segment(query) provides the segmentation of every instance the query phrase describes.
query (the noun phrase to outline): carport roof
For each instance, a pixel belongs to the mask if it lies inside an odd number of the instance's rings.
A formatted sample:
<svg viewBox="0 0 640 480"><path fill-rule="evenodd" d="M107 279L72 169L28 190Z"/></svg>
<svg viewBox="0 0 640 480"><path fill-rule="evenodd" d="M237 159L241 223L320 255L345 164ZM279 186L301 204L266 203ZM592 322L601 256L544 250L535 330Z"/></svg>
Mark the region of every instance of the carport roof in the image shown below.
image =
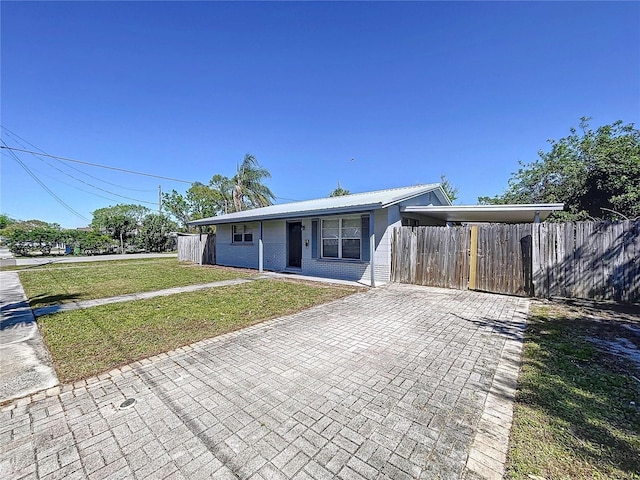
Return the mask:
<svg viewBox="0 0 640 480"><path fill-rule="evenodd" d="M363 212L383 208L433 191L444 201L449 203L439 183L429 184L398 188L333 197L329 197L283 204L273 205L265 207L192 221L188 224L194 226L221 224L303 217L317 215L328 215Z"/></svg>
<svg viewBox="0 0 640 480"><path fill-rule="evenodd" d="M467 223L482 222L505 223L527 223L536 221L536 215L539 221L543 221L554 211L563 211L564 203L546 203L544 204L519 204L497 205L471 205L449 206L408 206L401 208L402 212L419 214L443 221L450 222L463 222Z"/></svg>

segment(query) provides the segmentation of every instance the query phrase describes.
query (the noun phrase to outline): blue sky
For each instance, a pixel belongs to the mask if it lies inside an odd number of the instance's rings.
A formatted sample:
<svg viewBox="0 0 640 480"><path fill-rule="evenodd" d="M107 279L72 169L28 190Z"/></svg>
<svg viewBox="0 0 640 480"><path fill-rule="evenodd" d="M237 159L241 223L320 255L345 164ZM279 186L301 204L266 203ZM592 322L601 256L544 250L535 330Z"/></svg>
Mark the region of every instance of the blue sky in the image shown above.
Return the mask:
<svg viewBox="0 0 640 480"><path fill-rule="evenodd" d="M620 119L638 124L640 112L640 4L636 2L445 3L427 2L350 3L88 2L1 2L1 124L35 146L51 154L207 184L213 174L233 175L237 163L250 151L273 174L268 184L281 201L324 197L340 183L352 193L438 181L443 172L459 190L458 204L475 204L478 196L500 194L519 161L532 162L549 139L565 137L582 116L591 116L594 128ZM63 201L89 220L93 210L118 203L135 203L104 191L155 203L158 189L184 191L189 185L75 165L76 171L58 162L19 153L20 160ZM89 223L60 206L3 150L1 175L1 211L19 219L37 218L72 228ZM28 145L2 130L2 140L11 146Z"/></svg>

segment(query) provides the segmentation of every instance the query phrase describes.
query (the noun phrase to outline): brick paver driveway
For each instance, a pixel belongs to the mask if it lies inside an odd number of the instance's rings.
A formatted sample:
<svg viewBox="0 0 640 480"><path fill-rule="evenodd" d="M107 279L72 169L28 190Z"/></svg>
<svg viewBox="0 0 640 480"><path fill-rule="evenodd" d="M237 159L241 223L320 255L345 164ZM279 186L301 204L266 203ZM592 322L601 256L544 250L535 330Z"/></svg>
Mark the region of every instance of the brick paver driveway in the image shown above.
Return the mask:
<svg viewBox="0 0 640 480"><path fill-rule="evenodd" d="M2 409L0 431L0 478L253 478L257 479L392 478L458 478L463 475L471 446L506 341L523 326L513 313L528 306L525 300L503 296L393 284L203 342L95 378L17 402ZM118 408L125 398L136 398L136 404L126 410Z"/></svg>

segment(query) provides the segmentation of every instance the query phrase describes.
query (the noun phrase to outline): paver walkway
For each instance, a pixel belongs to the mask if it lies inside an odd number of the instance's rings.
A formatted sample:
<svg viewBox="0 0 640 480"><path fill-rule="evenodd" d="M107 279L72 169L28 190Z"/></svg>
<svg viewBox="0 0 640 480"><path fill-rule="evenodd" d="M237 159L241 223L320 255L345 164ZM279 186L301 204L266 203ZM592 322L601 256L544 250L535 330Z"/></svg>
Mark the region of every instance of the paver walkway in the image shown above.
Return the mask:
<svg viewBox="0 0 640 480"><path fill-rule="evenodd" d="M513 297L403 285L389 285L202 342L83 381L14 402L0 409L0 478L250 478L257 479L392 478L501 478L515 377L527 301ZM127 398L137 399L132 407L120 410L119 405Z"/></svg>

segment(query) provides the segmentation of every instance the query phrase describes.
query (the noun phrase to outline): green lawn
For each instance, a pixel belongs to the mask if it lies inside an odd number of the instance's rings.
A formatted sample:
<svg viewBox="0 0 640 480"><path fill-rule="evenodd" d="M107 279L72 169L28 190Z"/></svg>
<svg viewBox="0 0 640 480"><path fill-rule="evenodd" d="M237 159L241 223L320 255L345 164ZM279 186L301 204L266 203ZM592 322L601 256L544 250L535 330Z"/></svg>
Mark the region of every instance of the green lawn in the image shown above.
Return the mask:
<svg viewBox="0 0 640 480"><path fill-rule="evenodd" d="M56 264L20 270L20 279L32 308L80 300L87 300L125 294L158 290L167 288L219 281L250 276L251 274L240 270L214 266L202 266L180 263L174 258L155 258L142 261L138 259L80 263Z"/></svg>
<svg viewBox="0 0 640 480"><path fill-rule="evenodd" d="M640 351L640 338L632 330L621 325L621 321L635 328L640 327L640 308L625 309L606 307L572 306L560 303L534 306L531 311L525 337L522 366L516 400L507 467L507 478L529 480L533 478L560 479L640 479L640 372L632 361L603 351L592 341L615 341L624 337Z"/></svg>
<svg viewBox="0 0 640 480"><path fill-rule="evenodd" d="M340 298L358 291L352 287L305 283L285 280L259 280L250 283L125 303L113 304L39 317L38 322L46 344L51 352L58 377L64 383L100 373L128 363L201 340L245 327L272 318L302 310L311 306Z"/></svg>

